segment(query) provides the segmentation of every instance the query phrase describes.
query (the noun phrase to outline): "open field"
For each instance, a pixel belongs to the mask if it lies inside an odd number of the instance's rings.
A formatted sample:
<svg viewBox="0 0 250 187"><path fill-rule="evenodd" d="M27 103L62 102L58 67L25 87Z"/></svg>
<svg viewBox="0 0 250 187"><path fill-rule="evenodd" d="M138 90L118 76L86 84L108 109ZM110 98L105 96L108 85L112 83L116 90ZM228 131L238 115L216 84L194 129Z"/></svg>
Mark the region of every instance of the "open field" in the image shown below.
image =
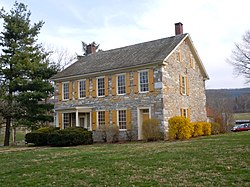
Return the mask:
<svg viewBox="0 0 250 187"><path fill-rule="evenodd" d="M250 132L243 132L239 133L231 133L217 136L203 137L182 142L178 141L174 142L153 142L147 143L141 142L118 144L98 144L83 146L62 148L40 147L9 147L11 148L0 147L0 185L3 186L100 186L250 186L250 146L249 142L250 138Z"/></svg>
<svg viewBox="0 0 250 187"><path fill-rule="evenodd" d="M250 113L235 113L234 115L234 119L237 120L250 120Z"/></svg>

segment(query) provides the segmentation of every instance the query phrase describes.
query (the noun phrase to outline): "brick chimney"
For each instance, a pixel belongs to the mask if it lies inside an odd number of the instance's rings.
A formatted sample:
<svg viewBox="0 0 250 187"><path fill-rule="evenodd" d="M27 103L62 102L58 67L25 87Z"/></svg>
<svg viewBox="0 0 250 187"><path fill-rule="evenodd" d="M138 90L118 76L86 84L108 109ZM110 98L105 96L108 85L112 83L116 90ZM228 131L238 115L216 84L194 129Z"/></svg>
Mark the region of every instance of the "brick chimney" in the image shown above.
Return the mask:
<svg viewBox="0 0 250 187"><path fill-rule="evenodd" d="M183 34L183 25L180 21L179 23L175 23L175 35Z"/></svg>
<svg viewBox="0 0 250 187"><path fill-rule="evenodd" d="M92 44L87 45L87 52L86 50L87 55L91 54L95 54L96 52L96 47L94 43L90 43Z"/></svg>

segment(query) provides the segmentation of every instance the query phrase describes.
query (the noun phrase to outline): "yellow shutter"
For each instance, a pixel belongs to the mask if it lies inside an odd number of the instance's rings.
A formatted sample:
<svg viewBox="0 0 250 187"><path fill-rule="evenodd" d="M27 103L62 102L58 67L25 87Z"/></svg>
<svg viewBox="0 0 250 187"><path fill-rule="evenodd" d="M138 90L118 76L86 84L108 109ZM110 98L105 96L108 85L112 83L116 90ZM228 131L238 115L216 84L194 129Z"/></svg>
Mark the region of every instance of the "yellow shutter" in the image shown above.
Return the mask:
<svg viewBox="0 0 250 187"><path fill-rule="evenodd" d="M86 97L89 97L89 79L86 79L85 85L86 83L85 87L86 85Z"/></svg>
<svg viewBox="0 0 250 187"><path fill-rule="evenodd" d="M183 91L182 88L183 90L182 83L183 85L182 79L182 75L180 75L179 79L180 79L179 83L180 81L180 93L182 96Z"/></svg>
<svg viewBox="0 0 250 187"><path fill-rule="evenodd" d="M109 88L108 90L109 86L108 76L105 76L104 81L105 86L104 84L105 92L105 96L108 96L109 94Z"/></svg>
<svg viewBox="0 0 250 187"><path fill-rule="evenodd" d="M181 117L184 117L184 109L181 108L180 110L181 112Z"/></svg>
<svg viewBox="0 0 250 187"><path fill-rule="evenodd" d="M78 89L79 91L78 86L79 81L77 79L74 83L74 95L75 99L78 99Z"/></svg>
<svg viewBox="0 0 250 187"><path fill-rule="evenodd" d="M105 126L108 128L110 125L110 112L109 111L105 111Z"/></svg>
<svg viewBox="0 0 250 187"><path fill-rule="evenodd" d="M191 116L190 115L190 109L187 109L188 117L189 120Z"/></svg>
<svg viewBox="0 0 250 187"><path fill-rule="evenodd" d="M112 78L112 94L113 96L116 95L116 75L113 75Z"/></svg>
<svg viewBox="0 0 250 187"><path fill-rule="evenodd" d="M131 130L131 110L126 110L126 121L127 125L126 123L127 127L127 130Z"/></svg>
<svg viewBox="0 0 250 187"><path fill-rule="evenodd" d="M72 100L72 86L73 82L70 81L69 84L69 100Z"/></svg>
<svg viewBox="0 0 250 187"><path fill-rule="evenodd" d="M112 120L113 126L117 126L117 111L116 110L112 110Z"/></svg>
<svg viewBox="0 0 250 187"><path fill-rule="evenodd" d="M59 82L58 89L58 100L61 101L62 101L62 82Z"/></svg>
<svg viewBox="0 0 250 187"><path fill-rule="evenodd" d="M62 129L62 113L60 112L58 112L58 124L60 129Z"/></svg>
<svg viewBox="0 0 250 187"><path fill-rule="evenodd" d="M134 72L134 93L138 93L138 72L136 72L138 71Z"/></svg>
<svg viewBox="0 0 250 187"><path fill-rule="evenodd" d="M179 52L179 61L182 62L182 54L183 53Z"/></svg>
<svg viewBox="0 0 250 187"><path fill-rule="evenodd" d="M96 129L96 122L97 118L96 120L97 116L97 115L96 111L93 111L92 114L92 131L95 131Z"/></svg>
<svg viewBox="0 0 250 187"><path fill-rule="evenodd" d="M96 97L96 78L93 78L92 81L92 97Z"/></svg>
<svg viewBox="0 0 250 187"><path fill-rule="evenodd" d="M187 76L186 79L186 95L189 95L190 91L189 86L189 80Z"/></svg>
<svg viewBox="0 0 250 187"><path fill-rule="evenodd" d="M154 91L154 71L155 70L151 69L149 71L149 91L152 92Z"/></svg>
<svg viewBox="0 0 250 187"><path fill-rule="evenodd" d="M130 74L128 71L126 74L126 94L129 94L130 92Z"/></svg>

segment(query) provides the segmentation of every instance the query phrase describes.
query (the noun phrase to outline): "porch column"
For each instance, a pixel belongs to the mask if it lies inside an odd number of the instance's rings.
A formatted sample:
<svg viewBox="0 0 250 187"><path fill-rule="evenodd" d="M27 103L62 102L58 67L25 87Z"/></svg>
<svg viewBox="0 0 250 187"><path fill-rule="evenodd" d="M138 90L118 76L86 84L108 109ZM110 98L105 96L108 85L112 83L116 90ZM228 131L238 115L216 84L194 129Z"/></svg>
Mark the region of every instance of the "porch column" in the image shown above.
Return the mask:
<svg viewBox="0 0 250 187"><path fill-rule="evenodd" d="M79 121L78 109L77 111L76 109L76 127L80 126Z"/></svg>
<svg viewBox="0 0 250 187"><path fill-rule="evenodd" d="M58 112L55 112L54 119L54 125L55 127L59 127L59 117Z"/></svg>

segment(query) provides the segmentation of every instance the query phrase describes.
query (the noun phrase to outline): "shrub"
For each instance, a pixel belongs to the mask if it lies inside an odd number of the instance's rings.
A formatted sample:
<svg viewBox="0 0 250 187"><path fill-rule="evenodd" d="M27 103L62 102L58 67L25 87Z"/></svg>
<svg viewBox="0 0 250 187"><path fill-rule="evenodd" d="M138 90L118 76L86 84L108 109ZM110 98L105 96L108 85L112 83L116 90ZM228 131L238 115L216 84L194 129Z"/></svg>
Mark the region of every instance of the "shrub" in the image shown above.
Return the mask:
<svg viewBox="0 0 250 187"><path fill-rule="evenodd" d="M45 133L35 131L33 132L27 133L25 136L25 142L29 143L33 143L34 145L39 146L47 145L47 134Z"/></svg>
<svg viewBox="0 0 250 187"><path fill-rule="evenodd" d="M192 123L191 123L193 127L193 131L192 135L193 137L202 136L204 134L203 131L203 123L199 122L194 122Z"/></svg>
<svg viewBox="0 0 250 187"><path fill-rule="evenodd" d="M211 134L214 135L221 133L220 132L220 124L218 123L211 123Z"/></svg>
<svg viewBox="0 0 250 187"><path fill-rule="evenodd" d="M118 126L114 125L116 126L111 126L107 128L106 127L107 141L110 142L114 143L119 141L119 130Z"/></svg>
<svg viewBox="0 0 250 187"><path fill-rule="evenodd" d="M87 144L92 144L93 142L92 136L92 132L88 131L87 130L80 127L73 127L75 128L70 128L64 129L57 131L51 132L53 133L48 134L48 144L52 146L71 146Z"/></svg>
<svg viewBox="0 0 250 187"><path fill-rule="evenodd" d="M161 139L162 139L162 135L160 127L160 121L156 119L147 119L149 120L145 120L142 125L142 134L144 139L148 141L155 141Z"/></svg>
<svg viewBox="0 0 250 187"><path fill-rule="evenodd" d="M171 140L172 139L181 139L179 140L189 139L192 135L193 130L192 126L187 118L179 116L175 116L175 117L170 118L168 122L169 124L169 134L168 138Z"/></svg>
<svg viewBox="0 0 250 187"><path fill-rule="evenodd" d="M206 136L211 135L211 124L207 122L202 122L203 135Z"/></svg>
<svg viewBox="0 0 250 187"><path fill-rule="evenodd" d="M57 130L59 130L59 127L42 127L38 129L37 130L26 134L25 137L25 141L28 143L34 143L36 146L40 146L47 145L47 140L48 134Z"/></svg>

